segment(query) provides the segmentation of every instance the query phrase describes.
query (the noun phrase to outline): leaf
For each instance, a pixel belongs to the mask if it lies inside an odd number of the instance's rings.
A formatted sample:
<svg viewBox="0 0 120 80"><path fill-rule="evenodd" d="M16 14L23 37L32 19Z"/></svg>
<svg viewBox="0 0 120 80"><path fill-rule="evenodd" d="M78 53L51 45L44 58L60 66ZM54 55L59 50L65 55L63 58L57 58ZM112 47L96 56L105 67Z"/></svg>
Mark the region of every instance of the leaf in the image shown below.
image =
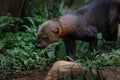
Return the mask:
<svg viewBox="0 0 120 80"><path fill-rule="evenodd" d="M36 27L34 22L31 17L26 17L26 19L34 26L32 27Z"/></svg>

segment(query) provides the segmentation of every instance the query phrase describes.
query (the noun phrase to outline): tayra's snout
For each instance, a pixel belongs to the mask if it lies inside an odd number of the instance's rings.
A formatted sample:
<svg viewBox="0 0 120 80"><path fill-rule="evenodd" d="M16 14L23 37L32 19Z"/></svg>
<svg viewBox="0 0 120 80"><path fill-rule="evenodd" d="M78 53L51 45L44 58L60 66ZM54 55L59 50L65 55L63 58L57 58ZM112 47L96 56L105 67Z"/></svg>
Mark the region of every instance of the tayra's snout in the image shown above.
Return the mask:
<svg viewBox="0 0 120 80"><path fill-rule="evenodd" d="M45 47L40 44L36 44L36 48L42 49L47 48Z"/></svg>
<svg viewBox="0 0 120 80"><path fill-rule="evenodd" d="M36 44L36 48L41 48L41 45L40 44Z"/></svg>

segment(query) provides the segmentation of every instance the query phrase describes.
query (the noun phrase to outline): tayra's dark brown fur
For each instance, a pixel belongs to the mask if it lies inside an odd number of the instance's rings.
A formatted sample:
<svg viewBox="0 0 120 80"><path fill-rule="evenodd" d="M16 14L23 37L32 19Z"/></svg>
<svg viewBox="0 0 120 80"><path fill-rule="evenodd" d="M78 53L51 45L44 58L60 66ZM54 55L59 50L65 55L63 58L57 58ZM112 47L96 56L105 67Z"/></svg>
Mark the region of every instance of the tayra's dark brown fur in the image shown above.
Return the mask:
<svg viewBox="0 0 120 80"><path fill-rule="evenodd" d="M120 3L114 0L92 0L86 4L78 9L72 13L70 14L66 14L57 18L50 20L49 20L45 22L41 25L39 26L38 33L38 38L37 47L41 48L45 48L46 47L50 44L54 42L59 38L63 38L64 43L66 48L67 54L68 55L72 58L76 57L75 56L75 40L80 40L85 41L89 43L89 50L92 51L97 50L97 42L98 38L97 37L97 33L101 32L104 39L108 41L115 41L117 40L118 30L118 24L120 17Z"/></svg>

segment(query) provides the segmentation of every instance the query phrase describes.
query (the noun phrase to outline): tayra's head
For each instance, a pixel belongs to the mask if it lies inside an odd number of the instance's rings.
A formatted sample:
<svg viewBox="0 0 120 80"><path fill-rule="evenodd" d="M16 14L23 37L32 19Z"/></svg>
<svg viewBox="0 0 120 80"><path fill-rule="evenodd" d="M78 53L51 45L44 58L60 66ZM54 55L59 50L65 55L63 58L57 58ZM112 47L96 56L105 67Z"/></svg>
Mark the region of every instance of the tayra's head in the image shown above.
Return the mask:
<svg viewBox="0 0 120 80"><path fill-rule="evenodd" d="M74 28L78 22L77 17L73 15L69 14L68 14L55 18L51 20L49 20L45 22L41 25L39 26L38 30L38 34L37 47L40 48L45 48L50 44L58 40L58 38L61 38L69 36L74 30Z"/></svg>
<svg viewBox="0 0 120 80"><path fill-rule="evenodd" d="M61 32L61 28L58 22L53 20L49 20L45 22L38 27L38 36L37 43L36 47L41 49L45 48L50 44L56 42L60 36L60 35L62 31Z"/></svg>

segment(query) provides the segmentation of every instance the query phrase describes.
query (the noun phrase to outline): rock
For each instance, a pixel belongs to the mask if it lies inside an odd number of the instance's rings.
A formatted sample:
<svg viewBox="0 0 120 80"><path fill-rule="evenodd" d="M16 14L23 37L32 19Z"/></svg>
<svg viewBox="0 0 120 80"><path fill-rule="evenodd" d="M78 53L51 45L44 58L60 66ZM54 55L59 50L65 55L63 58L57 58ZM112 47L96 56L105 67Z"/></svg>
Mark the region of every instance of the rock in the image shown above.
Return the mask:
<svg viewBox="0 0 120 80"><path fill-rule="evenodd" d="M55 62L53 66L48 73L45 79L46 80L57 80L58 75L64 77L68 76L72 74L72 75L76 76L80 75L79 76L84 74L84 68L82 68L80 64L74 62L64 61L58 61L56 62Z"/></svg>
<svg viewBox="0 0 120 80"><path fill-rule="evenodd" d="M96 80L100 79L98 80L119 80L120 78L120 67L99 67L98 69L94 67L90 69L89 69L85 67L83 67L78 63L66 61L57 61L57 63L56 61L50 70L45 78L45 80L57 80L58 76L60 76L64 77L68 76L72 74L73 77L74 75L77 79L74 80L82 80L80 79L85 80L83 79L88 80L94 80L92 79Z"/></svg>

